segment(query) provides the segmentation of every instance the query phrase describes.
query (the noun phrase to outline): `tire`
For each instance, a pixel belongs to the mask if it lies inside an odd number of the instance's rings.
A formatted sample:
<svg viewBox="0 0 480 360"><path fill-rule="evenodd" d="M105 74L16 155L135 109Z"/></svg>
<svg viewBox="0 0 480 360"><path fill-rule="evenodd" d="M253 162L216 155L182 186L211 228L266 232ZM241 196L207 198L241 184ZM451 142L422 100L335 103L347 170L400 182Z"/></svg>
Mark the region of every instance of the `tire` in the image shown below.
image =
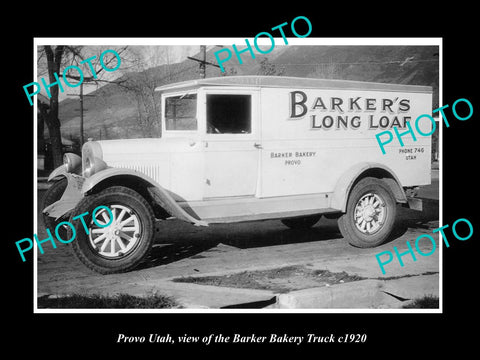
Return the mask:
<svg viewBox="0 0 480 360"><path fill-rule="evenodd" d="M75 227L76 237L71 244L74 253L79 260L92 270L102 274L120 273L130 271L139 265L146 257L150 251L153 243L155 231L154 232L155 218L152 208L140 194L128 188L120 186L113 186L93 195L87 196L78 203L72 214L70 221ZM83 217L88 231L88 235L81 220L72 218L86 212L89 214ZM106 209L100 209L95 212L95 220L93 216L94 210L100 206L108 207L114 219L112 220Z"/></svg>
<svg viewBox="0 0 480 360"><path fill-rule="evenodd" d="M282 219L281 222L286 226L292 229L308 229L315 225L320 219L322 215L312 215L314 216L309 216L298 218Z"/></svg>
<svg viewBox="0 0 480 360"><path fill-rule="evenodd" d="M59 200L62 196L67 186L68 182L66 178L62 177L61 179L55 182L49 187L45 193L42 203L41 208L42 210ZM62 220L61 218L55 220L55 218L49 216L44 213L42 213L43 220L45 228L50 230L53 235L56 227ZM58 229L59 234L62 239L65 239L67 235L67 230L63 227Z"/></svg>
<svg viewBox="0 0 480 360"><path fill-rule="evenodd" d="M394 228L396 213L396 202L393 193L387 184L380 179L368 177L361 180L355 185L349 196L346 209L346 213L341 216L338 221L339 229L343 236L351 245L362 248L376 247L385 242L390 236Z"/></svg>

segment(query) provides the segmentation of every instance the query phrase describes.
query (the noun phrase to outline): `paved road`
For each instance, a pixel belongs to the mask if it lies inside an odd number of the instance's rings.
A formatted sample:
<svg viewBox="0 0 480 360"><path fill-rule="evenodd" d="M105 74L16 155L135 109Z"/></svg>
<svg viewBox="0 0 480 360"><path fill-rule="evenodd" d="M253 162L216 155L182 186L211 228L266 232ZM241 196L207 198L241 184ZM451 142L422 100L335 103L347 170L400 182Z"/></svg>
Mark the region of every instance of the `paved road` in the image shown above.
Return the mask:
<svg viewBox="0 0 480 360"><path fill-rule="evenodd" d="M312 229L303 231L288 229L278 221L213 226L208 228L199 228L174 220L157 223L157 234L154 249L146 264L139 269L125 274L99 275L89 270L75 258L68 246L62 244L56 249L47 249L43 255L38 254L38 295L51 294L90 293L111 294L125 292L139 294L149 291L157 291L161 293L167 281L179 277L209 275L223 275L245 271L280 268L289 265L303 265L313 269L322 269L338 272L344 271L352 275L356 274L367 278L397 277L439 272L438 251L430 257L419 257L415 263L410 256L402 257L406 266L402 267L395 261L386 266L387 273L383 276L374 256L381 251L392 251L395 245L401 252L407 250L406 241L413 241L421 234L431 234L431 230L438 227L438 221L419 217L417 212L399 207L399 215L397 225L398 238L375 249L360 249L350 246L342 237L334 220L323 219ZM40 239L46 238L43 222L39 219L39 232ZM420 246L426 254L431 248L431 244L424 242ZM39 191L39 205L44 192ZM435 233L435 237L438 246L438 237Z"/></svg>

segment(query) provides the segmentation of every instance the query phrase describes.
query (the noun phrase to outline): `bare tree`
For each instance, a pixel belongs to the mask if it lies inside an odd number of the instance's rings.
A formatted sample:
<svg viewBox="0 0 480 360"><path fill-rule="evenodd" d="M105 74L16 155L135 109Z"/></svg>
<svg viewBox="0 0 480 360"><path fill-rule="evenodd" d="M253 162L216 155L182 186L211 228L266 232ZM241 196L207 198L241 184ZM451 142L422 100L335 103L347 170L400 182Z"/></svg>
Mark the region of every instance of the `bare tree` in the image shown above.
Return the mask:
<svg viewBox="0 0 480 360"><path fill-rule="evenodd" d="M161 81L171 82L174 77L170 64L170 51L169 47L163 46L151 46L147 47L139 47L135 49L130 48L132 55L133 53L132 66L135 68L136 72L130 74L122 87L136 100L137 121L144 136L161 136L160 117L160 104L158 94L154 91ZM165 65L161 71L158 67L161 65Z"/></svg>
<svg viewBox="0 0 480 360"><path fill-rule="evenodd" d="M46 70L49 79L49 83L54 85L49 87L50 97L50 105L47 110L45 106L41 108L42 111L38 121L44 121L48 129L51 145L52 158L54 167L59 167L62 163L62 151L61 124L59 118L59 84L54 84L61 76L61 68L74 65L78 66L87 59L82 53L84 46L70 46L62 45L54 46L46 45L39 49L38 63L42 62L44 57L46 58ZM110 81L102 78L104 68L100 62L100 55L89 61L96 75L87 77L83 75L83 78L68 73L64 76L78 81L89 82L93 82L97 84L101 82L110 82L119 83L121 82ZM114 56L105 61L103 58L103 64L106 68L114 60ZM117 52L120 56L125 51L127 47L119 48ZM39 128L44 128L40 125Z"/></svg>
<svg viewBox="0 0 480 360"><path fill-rule="evenodd" d="M260 68L257 73L257 75L277 76L281 76L285 74L285 69L283 66L279 66L276 64L270 62L267 57L265 57L260 60Z"/></svg>
<svg viewBox="0 0 480 360"><path fill-rule="evenodd" d="M55 168L62 164L62 147L60 127L60 122L58 118L58 114L59 110L58 105L58 94L59 90L58 86L52 86L50 89L50 105L46 114L43 118L47 126L49 132L51 144L51 148L53 160L53 164ZM60 73L60 68L65 49L65 46L55 46L54 50L51 46L44 46L44 49L47 60L47 68L50 85L56 81L55 74Z"/></svg>

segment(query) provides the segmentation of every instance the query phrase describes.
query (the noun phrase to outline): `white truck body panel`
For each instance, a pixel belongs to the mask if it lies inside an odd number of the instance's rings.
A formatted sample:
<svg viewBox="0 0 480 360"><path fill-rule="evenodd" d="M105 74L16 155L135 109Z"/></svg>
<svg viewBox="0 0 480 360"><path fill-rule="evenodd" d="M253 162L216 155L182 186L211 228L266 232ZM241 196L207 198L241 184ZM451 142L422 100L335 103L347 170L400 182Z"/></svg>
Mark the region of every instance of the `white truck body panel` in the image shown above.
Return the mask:
<svg viewBox="0 0 480 360"><path fill-rule="evenodd" d="M419 115L431 113L431 95L427 93L348 90L299 89L307 95L308 110L305 116L293 119L289 118L289 89L279 89L267 88L262 90L262 191L260 196L264 197L331 192L344 172L356 164L363 162L373 162L385 165L394 171L403 186L425 185L430 183L431 149L431 138L418 135L415 143L409 134L401 138L406 145L401 148L396 138L386 148L386 155L382 153L375 136L382 129L370 128L370 121L372 126L378 126L380 117L388 117L390 124L396 116L402 125L404 118L409 118L414 129L414 121ZM337 105L334 110L312 109L314 101L320 97L328 109L332 98L342 99L346 104L349 99L361 98L358 104L364 107L364 99L375 99L376 104L380 104L382 99L408 99L412 108L407 112L389 114L379 109L372 111L350 111L343 106L340 112ZM416 157L408 160L403 150L412 148ZM328 129L312 127L321 126L324 118L326 124L330 125L330 119L334 119L334 125ZM347 125L343 122L336 123L340 115ZM422 132L426 133L431 129L422 127ZM358 128L351 127L354 116L353 125L359 124ZM276 106L264 106L276 103ZM426 126L431 124L426 119ZM399 131L404 132L403 126ZM389 127L385 130L393 130Z"/></svg>
<svg viewBox="0 0 480 360"><path fill-rule="evenodd" d="M405 146L401 147L396 137L386 147L386 155L382 153L375 136L379 131L393 130L392 125L397 126L400 133L406 131L405 121L410 121L415 132L415 119L422 114L431 114L431 91L430 87L328 80L273 77L226 77L190 81L159 88L162 93L162 109L166 109L166 98L175 98L179 101L186 96L195 98L195 128L179 130L168 129L165 112L162 110L162 139L100 141L103 151L103 159L109 166L130 168L146 174L171 194L178 203L199 219L245 217L277 212L311 212L316 209L321 212L340 210L338 203L342 203L347 194L334 194L341 181L348 184L341 176L359 176L348 171L362 163L375 164L391 170L402 188L430 184L431 137L417 134L414 142L410 133L402 137ZM208 133L209 96L242 96L249 101L250 129L241 133ZM431 124L424 118L419 127L425 133L429 132ZM332 198L342 199L332 207ZM222 114L229 113L226 107ZM349 190L343 185L342 191Z"/></svg>

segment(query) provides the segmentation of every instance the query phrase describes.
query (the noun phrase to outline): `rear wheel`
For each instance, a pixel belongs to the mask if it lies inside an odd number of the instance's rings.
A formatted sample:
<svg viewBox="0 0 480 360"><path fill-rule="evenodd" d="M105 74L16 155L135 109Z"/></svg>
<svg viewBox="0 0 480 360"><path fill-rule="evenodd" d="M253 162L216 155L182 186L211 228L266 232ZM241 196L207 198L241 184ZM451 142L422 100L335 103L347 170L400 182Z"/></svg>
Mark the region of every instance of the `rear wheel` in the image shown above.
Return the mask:
<svg viewBox="0 0 480 360"><path fill-rule="evenodd" d="M306 229L310 228L316 224L320 219L322 215L313 215L315 216L310 216L298 218L283 219L281 222L288 227L292 229Z"/></svg>
<svg viewBox="0 0 480 360"><path fill-rule="evenodd" d="M79 260L94 271L105 274L125 272L134 269L143 261L149 252L153 243L155 218L151 207L140 194L126 187L116 186L104 190L97 194L88 196L81 200L73 212L72 217L88 212L88 215L83 217L86 229L80 220L71 218L70 222L75 226L76 238L72 243L72 247Z"/></svg>
<svg viewBox="0 0 480 360"><path fill-rule="evenodd" d="M357 183L350 194L347 204L346 213L341 216L338 221L339 228L343 236L351 245L364 248L373 247L380 245L388 239L393 230L396 213L396 202L393 193L387 184L382 180L368 177L361 180Z"/></svg>

